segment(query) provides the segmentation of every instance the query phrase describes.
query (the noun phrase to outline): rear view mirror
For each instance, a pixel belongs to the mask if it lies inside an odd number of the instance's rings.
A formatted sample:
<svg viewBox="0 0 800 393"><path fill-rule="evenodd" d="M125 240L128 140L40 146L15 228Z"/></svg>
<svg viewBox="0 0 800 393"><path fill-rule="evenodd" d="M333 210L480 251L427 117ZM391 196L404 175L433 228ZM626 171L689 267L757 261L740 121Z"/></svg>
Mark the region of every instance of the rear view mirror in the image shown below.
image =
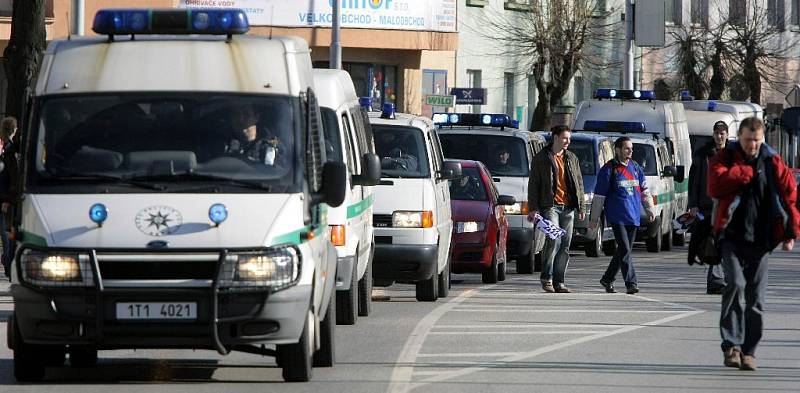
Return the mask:
<svg viewBox="0 0 800 393"><path fill-rule="evenodd" d="M353 185L370 186L378 185L381 177L381 166L380 159L375 153L366 153L362 156L361 163L361 174L353 176Z"/></svg>
<svg viewBox="0 0 800 393"><path fill-rule="evenodd" d="M677 171L675 166L665 166L662 172L662 177L672 177L676 176Z"/></svg>
<svg viewBox="0 0 800 393"><path fill-rule="evenodd" d="M346 165L342 162L338 161L329 161L324 164L322 174L322 201L332 207L337 207L341 205L345 199L346 189L346 179L348 172Z"/></svg>
<svg viewBox="0 0 800 393"><path fill-rule="evenodd" d="M513 205L517 202L514 196L505 195L501 195L498 197L497 204L500 205L509 205L507 206Z"/></svg>
<svg viewBox="0 0 800 393"><path fill-rule="evenodd" d="M676 165L675 170L674 180L678 182L683 182L685 179L685 166L677 166Z"/></svg>
<svg viewBox="0 0 800 393"><path fill-rule="evenodd" d="M439 178L441 179L450 180L462 177L462 168L460 163L455 161L450 161L446 160L443 164L443 169L439 173Z"/></svg>

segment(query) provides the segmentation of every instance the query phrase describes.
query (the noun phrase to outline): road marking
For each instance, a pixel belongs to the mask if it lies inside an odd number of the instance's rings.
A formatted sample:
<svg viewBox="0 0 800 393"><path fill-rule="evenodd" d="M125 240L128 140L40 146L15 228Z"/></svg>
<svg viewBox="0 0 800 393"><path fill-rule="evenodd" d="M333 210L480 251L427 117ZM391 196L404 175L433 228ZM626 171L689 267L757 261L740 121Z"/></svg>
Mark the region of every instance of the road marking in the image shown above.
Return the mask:
<svg viewBox="0 0 800 393"><path fill-rule="evenodd" d="M537 323L532 323L530 324L494 324L490 325L486 324L480 325L437 325L432 328L437 329L480 329L489 328L494 329L498 328L517 329L534 328L538 327L545 328L619 328L631 325L621 324L559 324Z"/></svg>
<svg viewBox="0 0 800 393"><path fill-rule="evenodd" d="M620 309L606 310L593 310L581 309L571 310L567 309L555 310L541 310L520 308L518 309L502 309L504 310L490 309L457 308L451 311L454 312L470 312L493 313L518 313L522 312L527 313L619 313L642 314L659 314L664 313L673 314L686 311L684 310L624 310Z"/></svg>
<svg viewBox="0 0 800 393"><path fill-rule="evenodd" d="M432 358L455 357L503 357L516 356L520 354L520 352L501 352L497 353L438 353L418 354L416 358Z"/></svg>
<svg viewBox="0 0 800 393"><path fill-rule="evenodd" d="M547 331L531 330L529 331L486 331L476 332L472 331L458 332L429 332L428 335L456 335L460 336L465 335L547 335L570 334L596 334L608 331L598 331L594 330L590 331L585 330L583 331Z"/></svg>

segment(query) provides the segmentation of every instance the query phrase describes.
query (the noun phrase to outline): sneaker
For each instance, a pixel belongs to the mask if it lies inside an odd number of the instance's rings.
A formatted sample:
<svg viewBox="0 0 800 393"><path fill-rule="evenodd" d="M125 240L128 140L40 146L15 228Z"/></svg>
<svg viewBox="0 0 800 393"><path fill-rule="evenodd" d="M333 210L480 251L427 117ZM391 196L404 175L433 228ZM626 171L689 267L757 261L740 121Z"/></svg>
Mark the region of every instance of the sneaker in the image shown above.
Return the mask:
<svg viewBox="0 0 800 393"><path fill-rule="evenodd" d="M555 292L558 293L571 293L571 289L570 291L565 285L561 284L562 285L555 286Z"/></svg>
<svg viewBox="0 0 800 393"><path fill-rule="evenodd" d="M741 354L740 364L740 370L749 371L756 371L757 369L756 362L754 356Z"/></svg>
<svg viewBox="0 0 800 393"><path fill-rule="evenodd" d="M604 287L606 292L609 293L617 293L617 292L614 287L612 282L607 282L602 279L601 278L600 282L603 287Z"/></svg>
<svg viewBox="0 0 800 393"><path fill-rule="evenodd" d="M550 293L554 293L555 291L552 282L546 281L542 281L541 284L542 284L542 288L545 292Z"/></svg>
<svg viewBox="0 0 800 393"><path fill-rule="evenodd" d="M635 294L639 292L639 289L637 284L636 283L632 283L630 284L626 284L626 293L629 294Z"/></svg>
<svg viewBox="0 0 800 393"><path fill-rule="evenodd" d="M729 367L739 368L742 366L741 357L741 352L737 347L733 347L723 350L724 358L724 366Z"/></svg>

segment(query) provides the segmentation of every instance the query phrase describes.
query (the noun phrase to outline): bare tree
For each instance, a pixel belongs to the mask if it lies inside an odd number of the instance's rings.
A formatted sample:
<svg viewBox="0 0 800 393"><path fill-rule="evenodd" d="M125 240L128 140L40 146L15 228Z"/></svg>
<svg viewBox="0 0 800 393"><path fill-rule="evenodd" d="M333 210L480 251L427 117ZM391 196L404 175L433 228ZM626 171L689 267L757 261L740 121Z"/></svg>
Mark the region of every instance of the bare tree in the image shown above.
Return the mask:
<svg viewBox="0 0 800 393"><path fill-rule="evenodd" d="M514 57L529 70L536 83L538 98L530 129L546 129L550 124L554 109L569 90L570 83L577 71L585 67L593 67L597 69L606 69L614 63L606 56L598 55L597 49L609 44L612 39L611 26L619 22L608 23L605 17L596 8L597 0L530 0L530 12L518 12L512 17L500 15L489 19L487 27L483 34L488 38L499 41L504 49L500 55Z"/></svg>
<svg viewBox="0 0 800 393"><path fill-rule="evenodd" d="M19 118L21 114L25 90L33 87L40 65L46 44L45 15L45 0L14 0L13 4L11 33L9 42L3 54L5 61L5 69L8 82L6 109L7 114Z"/></svg>
<svg viewBox="0 0 800 393"><path fill-rule="evenodd" d="M682 26L679 28L673 29L669 33L672 39L671 44L666 48L674 48L674 56L667 61L675 61L678 65L678 72L682 80L683 87L688 90L698 99L704 99L709 89L709 84L706 80L706 74L709 67L708 57L708 29L691 26Z"/></svg>

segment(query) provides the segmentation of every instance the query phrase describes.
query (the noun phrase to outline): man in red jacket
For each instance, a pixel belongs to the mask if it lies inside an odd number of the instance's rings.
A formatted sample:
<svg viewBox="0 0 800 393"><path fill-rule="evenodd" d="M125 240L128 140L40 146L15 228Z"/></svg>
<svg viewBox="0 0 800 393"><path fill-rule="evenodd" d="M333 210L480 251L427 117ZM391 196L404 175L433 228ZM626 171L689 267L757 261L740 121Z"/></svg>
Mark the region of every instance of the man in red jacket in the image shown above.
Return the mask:
<svg viewBox="0 0 800 393"><path fill-rule="evenodd" d="M797 208L797 186L790 171L775 151L764 143L764 123L758 118L753 117L742 120L738 132L738 141L730 143L709 161L708 182L708 193L715 201L713 224L727 285L723 292L720 325L725 366L748 370L756 370L755 349L762 335L765 293L767 284L768 254L781 243L783 250L791 251L794 246L795 239L800 232L800 214Z"/></svg>

